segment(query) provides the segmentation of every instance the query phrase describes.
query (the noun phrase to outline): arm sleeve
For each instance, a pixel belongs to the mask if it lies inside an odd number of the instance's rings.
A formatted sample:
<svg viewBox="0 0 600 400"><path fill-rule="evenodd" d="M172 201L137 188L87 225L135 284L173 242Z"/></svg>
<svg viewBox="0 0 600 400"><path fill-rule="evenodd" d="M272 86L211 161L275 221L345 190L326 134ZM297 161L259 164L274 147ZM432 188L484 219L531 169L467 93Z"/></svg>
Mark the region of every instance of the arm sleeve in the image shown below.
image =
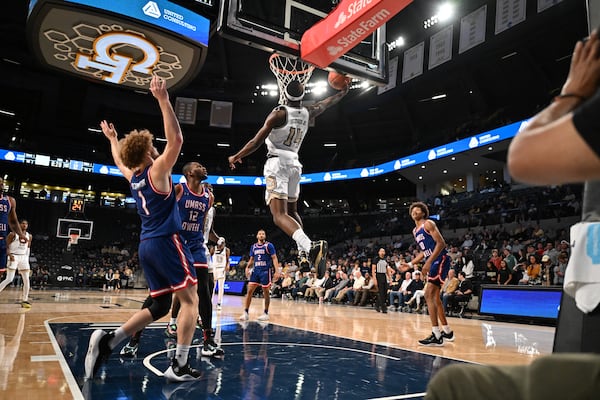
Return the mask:
<svg viewBox="0 0 600 400"><path fill-rule="evenodd" d="M600 157L600 90L597 90L593 96L574 111L573 116L573 124L580 135L592 150Z"/></svg>

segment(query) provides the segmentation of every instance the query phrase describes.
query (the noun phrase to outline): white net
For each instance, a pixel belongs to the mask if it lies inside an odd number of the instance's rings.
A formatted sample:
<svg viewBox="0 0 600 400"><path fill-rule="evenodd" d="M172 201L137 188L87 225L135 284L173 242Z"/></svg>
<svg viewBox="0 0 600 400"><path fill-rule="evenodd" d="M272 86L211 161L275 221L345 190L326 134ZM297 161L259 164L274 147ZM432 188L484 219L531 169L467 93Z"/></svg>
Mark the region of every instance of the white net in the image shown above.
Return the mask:
<svg viewBox="0 0 600 400"><path fill-rule="evenodd" d="M299 59L295 59L277 54L272 54L269 59L270 69L276 77L280 96L279 97L279 103L281 104L285 102L285 97L284 90L289 83L294 80L298 81L305 86L310 79L315 68L314 66Z"/></svg>

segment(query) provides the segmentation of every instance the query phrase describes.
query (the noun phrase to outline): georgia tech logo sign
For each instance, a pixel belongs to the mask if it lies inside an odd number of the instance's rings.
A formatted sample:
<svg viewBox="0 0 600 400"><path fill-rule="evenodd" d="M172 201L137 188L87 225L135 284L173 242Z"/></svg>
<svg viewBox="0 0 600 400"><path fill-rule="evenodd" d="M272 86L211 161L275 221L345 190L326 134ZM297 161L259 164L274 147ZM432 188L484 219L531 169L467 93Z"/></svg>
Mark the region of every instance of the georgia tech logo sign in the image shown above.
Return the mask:
<svg viewBox="0 0 600 400"><path fill-rule="evenodd" d="M79 68L84 69L93 68L105 72L101 79L105 81L117 84L121 83L125 80L126 74L130 71L150 75L160 56L159 51L156 46L143 37L130 33L122 32L116 33L112 32L101 35L94 41L93 48L94 55L89 56L78 53L75 60L75 65ZM143 55L142 59L138 61L124 54L120 54L111 50L118 45L128 45L136 48L142 51ZM146 6L153 2L149 2Z"/></svg>
<svg viewBox="0 0 600 400"><path fill-rule="evenodd" d="M159 18L161 17L161 13L159 8L157 4L153 1L149 1L142 9L145 15L147 15L154 18Z"/></svg>

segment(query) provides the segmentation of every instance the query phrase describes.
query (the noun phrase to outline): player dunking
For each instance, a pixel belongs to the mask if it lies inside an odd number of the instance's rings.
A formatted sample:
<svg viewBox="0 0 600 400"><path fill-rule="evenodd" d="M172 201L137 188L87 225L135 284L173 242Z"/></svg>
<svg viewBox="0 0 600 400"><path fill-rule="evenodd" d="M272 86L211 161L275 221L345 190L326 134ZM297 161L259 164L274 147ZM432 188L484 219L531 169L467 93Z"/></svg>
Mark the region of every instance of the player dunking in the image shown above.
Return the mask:
<svg viewBox="0 0 600 400"><path fill-rule="evenodd" d="M24 219L20 221L20 226L27 239L26 241L21 240L14 232L10 232L6 240L8 244L8 271L5 280L0 283L0 292L13 281L17 268L23 279L23 292L21 306L24 308L32 308L28 298L30 289L30 269L29 258L32 239L32 235L27 231L28 227L28 221Z"/></svg>
<svg viewBox="0 0 600 400"><path fill-rule="evenodd" d="M454 341L454 334L448 326L440 296L440 289L447 276L450 265L450 259L446 252L446 243L434 222L428 218L429 214L428 206L421 202L415 202L409 207L409 212L416 226L412 231L421 252L408 265L416 264L424 259L425 261L422 271L428 278L428 284L425 290L425 297L432 326L432 335L419 341L420 345L431 346L442 346L445 340ZM442 326L442 331L438 324L438 319Z"/></svg>
<svg viewBox="0 0 600 400"><path fill-rule="evenodd" d="M7 240L6 240L10 230L16 233L21 241L26 242L27 238L22 231L16 213L16 202L14 198L5 194L4 191L4 179L0 176L0 273L6 272L7 254Z"/></svg>
<svg viewBox="0 0 600 400"><path fill-rule="evenodd" d="M134 130L119 142L113 125L102 120L101 129L110 142L113 159L119 169L128 181L142 222L139 249L139 260L149 285L152 302L148 307L137 312L124 324L116 330L109 333L103 330L95 330L91 336L85 362L85 377L90 380L118 343L167 314L170 308L172 292L181 304L179 330L175 355L164 375L170 381L186 381L198 379L202 374L189 366L188 356L198 314L198 298L195 288L197 281L191 254L178 233L181 228L181 220L176 201L175 191L170 172L176 162L183 143L183 136L173 109L170 103L165 81L153 75L150 85L150 90L160 106L167 143L161 155L152 144L153 135L146 130L140 131Z"/></svg>
<svg viewBox="0 0 600 400"><path fill-rule="evenodd" d="M246 269L246 276L252 267L252 273L249 279L247 293L244 304L244 311L240 318L241 322L249 320L249 309L252 299L253 293L260 284L263 290L264 306L264 313L258 317L259 321L269 321L270 289L272 278L277 281L279 274L279 264L274 245L266 240L266 232L262 229L257 232L257 242L251 246L250 253L250 257Z"/></svg>
<svg viewBox="0 0 600 400"><path fill-rule="evenodd" d="M303 229L302 221L297 211L297 203L299 195L302 166L298 158L298 152L308 130L309 121L322 113L329 107L339 102L348 93L348 86L338 93L308 107L301 105L305 90L304 85L293 79L284 89L285 102L274 109L267 117L263 125L252 139L244 145L242 149L227 159L231 169L235 169L237 163L242 163L242 159L254 152L265 142L267 146L267 160L264 166L264 174L266 181L265 200L270 209L275 224L296 242L299 253L299 263L302 270L307 271L314 265L320 278L324 275L327 249L327 242L323 240L312 242Z"/></svg>

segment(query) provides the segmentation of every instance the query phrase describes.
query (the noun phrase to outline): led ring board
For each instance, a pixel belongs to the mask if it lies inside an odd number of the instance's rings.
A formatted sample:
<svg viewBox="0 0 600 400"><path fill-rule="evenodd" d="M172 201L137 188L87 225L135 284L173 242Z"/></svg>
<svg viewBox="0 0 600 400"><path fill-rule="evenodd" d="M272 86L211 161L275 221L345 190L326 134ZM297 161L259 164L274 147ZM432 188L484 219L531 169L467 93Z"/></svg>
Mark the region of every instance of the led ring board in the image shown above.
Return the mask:
<svg viewBox="0 0 600 400"><path fill-rule="evenodd" d="M30 44L39 60L49 67L85 78L134 89L148 89L152 74L165 79L168 89L183 86L195 76L203 64L207 53L210 21L205 17L165 0L129 0L125 1L103 0L32 0L29 4L27 27Z"/></svg>

